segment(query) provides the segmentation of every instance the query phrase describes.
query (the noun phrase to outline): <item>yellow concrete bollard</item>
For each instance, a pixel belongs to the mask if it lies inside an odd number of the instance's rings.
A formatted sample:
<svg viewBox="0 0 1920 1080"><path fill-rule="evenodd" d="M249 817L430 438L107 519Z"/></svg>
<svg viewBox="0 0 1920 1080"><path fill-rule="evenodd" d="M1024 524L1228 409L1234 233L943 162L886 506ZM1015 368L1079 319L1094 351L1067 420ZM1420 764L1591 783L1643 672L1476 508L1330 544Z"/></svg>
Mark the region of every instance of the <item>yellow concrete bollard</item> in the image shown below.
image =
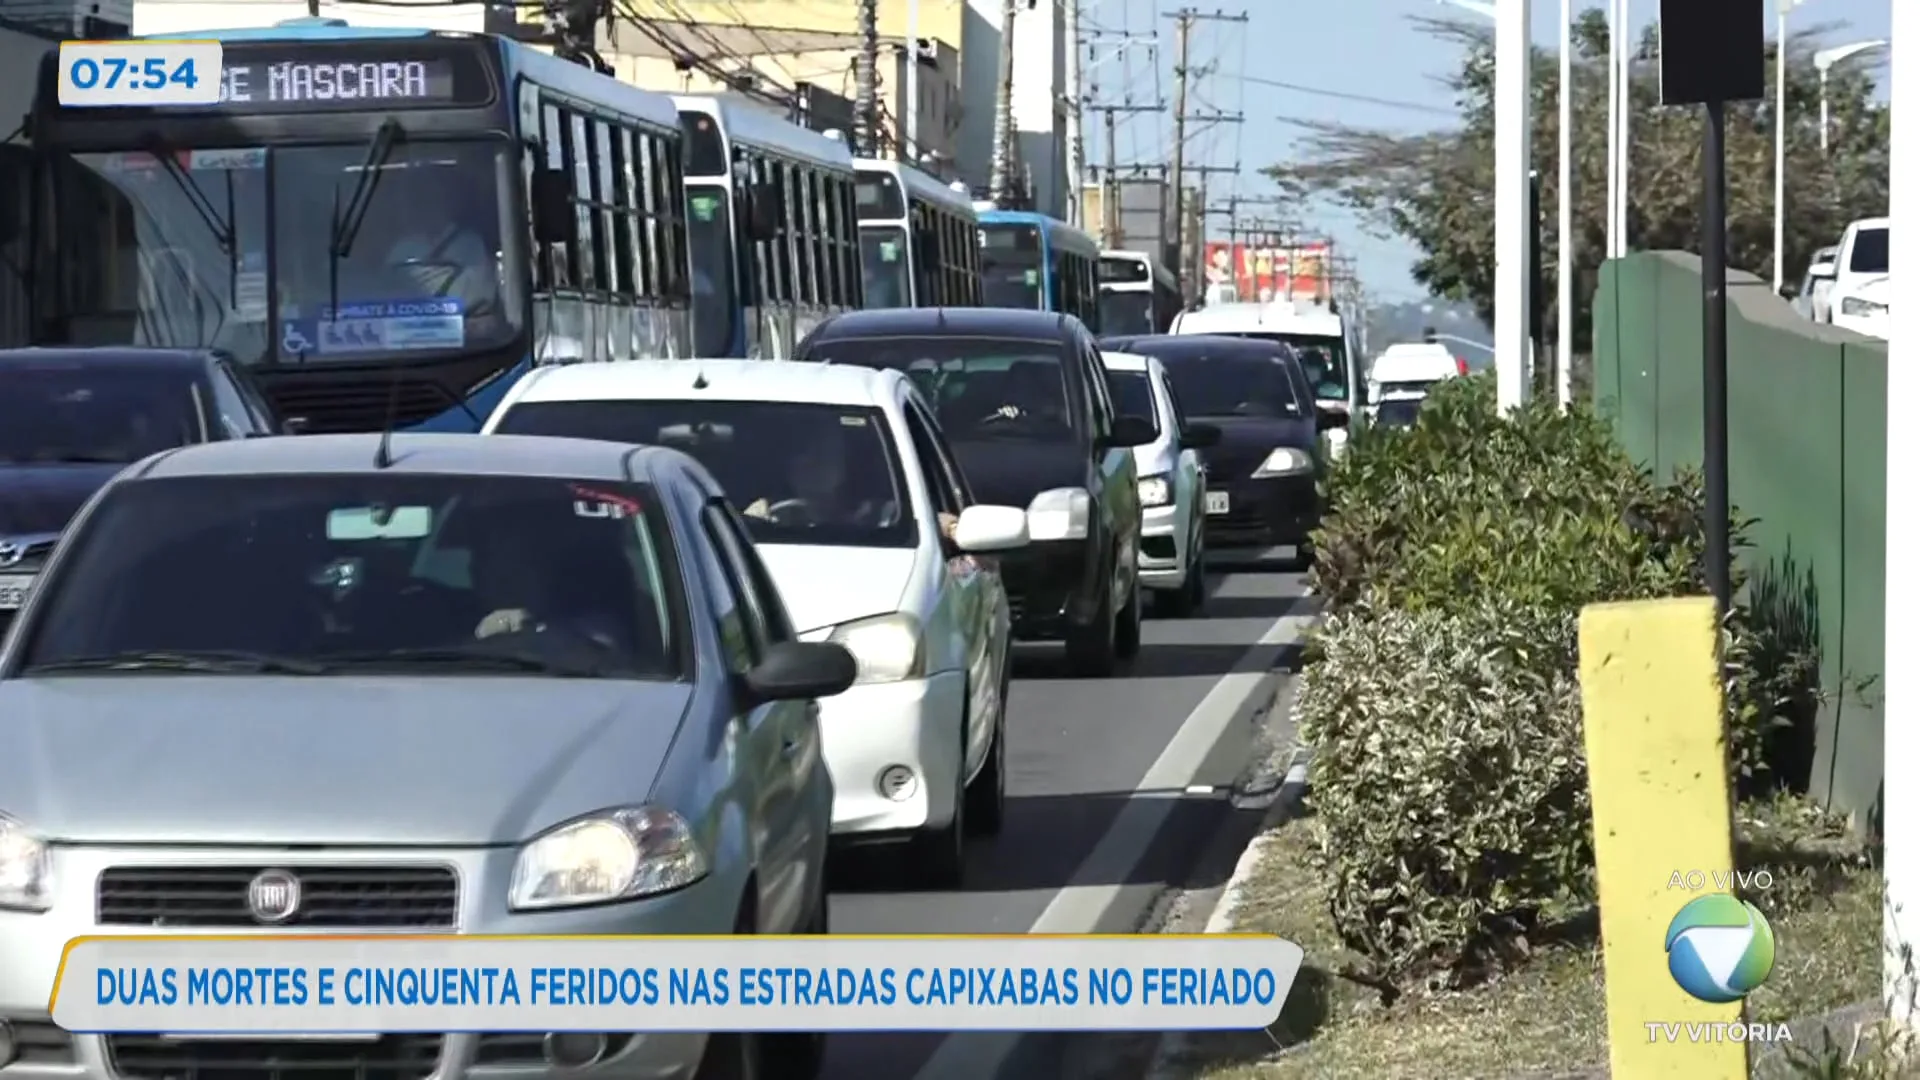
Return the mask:
<svg viewBox="0 0 1920 1080"><path fill-rule="evenodd" d="M1714 603L1703 597L1589 606L1580 618L1580 676L1591 795L1607 1002L1611 1075L1624 1080L1740 1080L1749 1074L1745 1043L1711 1037L1715 1025L1742 1022L1742 1003L1712 1004L1683 991L1669 972L1666 937L1670 922L1691 896L1668 888L1675 872L1732 872L1732 826Z"/></svg>

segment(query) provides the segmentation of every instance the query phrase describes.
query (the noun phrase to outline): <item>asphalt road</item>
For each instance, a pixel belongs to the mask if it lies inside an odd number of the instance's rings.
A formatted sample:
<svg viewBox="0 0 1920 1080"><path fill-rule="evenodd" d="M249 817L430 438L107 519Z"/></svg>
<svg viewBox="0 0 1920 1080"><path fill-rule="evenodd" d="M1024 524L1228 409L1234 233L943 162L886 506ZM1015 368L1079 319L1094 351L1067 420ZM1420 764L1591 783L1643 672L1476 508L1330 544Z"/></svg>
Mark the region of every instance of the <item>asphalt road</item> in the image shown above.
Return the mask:
<svg viewBox="0 0 1920 1080"><path fill-rule="evenodd" d="M974 844L965 889L957 892L898 892L881 852L850 861L832 901L832 928L843 933L1057 933L1130 932L1140 929L1157 897L1182 878L1231 809L1222 795L1244 772L1255 726L1246 722L1271 700L1274 664L1308 620L1300 575L1281 572L1235 572L1212 578L1208 608L1200 619L1148 619L1140 655L1112 679L1078 679L1067 676L1057 647L1021 645L1010 699L1008 808L1003 834ZM970 1033L839 1035L830 1036L825 1076L880 1080L1003 1080L1059 1076L1048 1036Z"/></svg>

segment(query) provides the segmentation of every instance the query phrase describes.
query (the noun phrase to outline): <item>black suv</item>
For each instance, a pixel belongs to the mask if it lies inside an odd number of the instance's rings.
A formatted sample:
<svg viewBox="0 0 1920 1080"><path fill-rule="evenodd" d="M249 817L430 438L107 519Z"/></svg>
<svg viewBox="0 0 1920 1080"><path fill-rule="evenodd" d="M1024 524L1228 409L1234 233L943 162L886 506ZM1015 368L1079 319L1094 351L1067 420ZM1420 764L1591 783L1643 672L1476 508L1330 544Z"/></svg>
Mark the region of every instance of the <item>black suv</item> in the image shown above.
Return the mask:
<svg viewBox="0 0 1920 1080"><path fill-rule="evenodd" d="M157 452L192 443L277 434L286 429L245 372L216 350L101 347L97 348L35 348L0 350L0 632L7 628L69 520L92 495L124 467Z"/></svg>
<svg viewBox="0 0 1920 1080"><path fill-rule="evenodd" d="M982 502L1028 508L1032 544L998 556L1011 605L1016 639L1065 641L1071 666L1080 674L1105 675L1140 645L1141 599L1137 583L1140 506L1132 447L1153 440L1151 425L1137 418L1116 417L1094 339L1078 320L1065 314L992 308L954 309L917 308L848 312L829 318L797 346L793 360L898 369L910 374L935 408L972 491Z"/></svg>

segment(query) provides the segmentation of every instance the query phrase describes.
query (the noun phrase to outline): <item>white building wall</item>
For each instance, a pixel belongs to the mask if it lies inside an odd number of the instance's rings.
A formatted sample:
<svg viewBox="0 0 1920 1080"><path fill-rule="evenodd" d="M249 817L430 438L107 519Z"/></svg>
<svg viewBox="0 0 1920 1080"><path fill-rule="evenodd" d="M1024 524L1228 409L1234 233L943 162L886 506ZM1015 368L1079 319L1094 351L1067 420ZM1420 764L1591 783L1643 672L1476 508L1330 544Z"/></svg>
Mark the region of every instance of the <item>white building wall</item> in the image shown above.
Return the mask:
<svg viewBox="0 0 1920 1080"><path fill-rule="evenodd" d="M1059 217L1065 214L1067 201L1064 186L1064 116L1062 108L1064 61L1064 12L1058 0L1040 0L1031 8L1022 7L1015 19L1013 117L1022 165L1030 177L1035 209Z"/></svg>

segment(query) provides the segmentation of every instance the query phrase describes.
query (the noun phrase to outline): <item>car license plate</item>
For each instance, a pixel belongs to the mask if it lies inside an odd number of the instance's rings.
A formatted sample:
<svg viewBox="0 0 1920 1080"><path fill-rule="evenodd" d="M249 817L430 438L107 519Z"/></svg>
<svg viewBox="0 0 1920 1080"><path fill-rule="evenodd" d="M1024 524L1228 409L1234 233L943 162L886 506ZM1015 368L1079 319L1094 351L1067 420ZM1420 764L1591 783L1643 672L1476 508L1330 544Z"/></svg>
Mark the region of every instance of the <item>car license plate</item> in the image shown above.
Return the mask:
<svg viewBox="0 0 1920 1080"><path fill-rule="evenodd" d="M1205 502L1206 513L1210 515L1217 515L1229 513L1229 493L1222 491L1210 491L1206 493Z"/></svg>
<svg viewBox="0 0 1920 1080"><path fill-rule="evenodd" d="M35 580L35 575L0 575L0 611L16 610L22 607Z"/></svg>

